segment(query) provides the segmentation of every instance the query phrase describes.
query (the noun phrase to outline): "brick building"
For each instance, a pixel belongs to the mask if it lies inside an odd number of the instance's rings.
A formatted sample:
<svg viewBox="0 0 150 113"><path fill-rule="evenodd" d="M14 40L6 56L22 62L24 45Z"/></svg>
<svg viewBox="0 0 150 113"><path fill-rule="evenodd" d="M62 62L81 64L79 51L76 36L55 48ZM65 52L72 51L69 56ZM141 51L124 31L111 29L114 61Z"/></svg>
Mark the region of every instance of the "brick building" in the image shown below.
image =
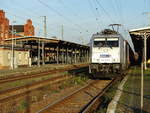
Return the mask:
<svg viewBox="0 0 150 113"><path fill-rule="evenodd" d="M0 10L0 41L8 38L12 38L12 34L11 33L12 29L12 25L9 25L9 21L5 16L5 12L2 10ZM13 37L17 37L28 36L34 36L34 26L32 24L32 20L30 19L28 19L25 25L13 25L13 27L15 34Z"/></svg>
<svg viewBox="0 0 150 113"><path fill-rule="evenodd" d="M32 20L28 19L26 24L24 26L24 35L27 36L34 36L34 26L32 24Z"/></svg>
<svg viewBox="0 0 150 113"><path fill-rule="evenodd" d="M9 38L9 21L5 16L5 12L2 10L0 10L0 40L3 40Z"/></svg>
<svg viewBox="0 0 150 113"><path fill-rule="evenodd" d="M34 36L34 26L32 25L32 21L29 19L28 19L25 25L13 25L13 28L15 31L16 32L15 37L26 36ZM9 26L10 32L12 29L12 25ZM11 35L10 37L12 37Z"/></svg>

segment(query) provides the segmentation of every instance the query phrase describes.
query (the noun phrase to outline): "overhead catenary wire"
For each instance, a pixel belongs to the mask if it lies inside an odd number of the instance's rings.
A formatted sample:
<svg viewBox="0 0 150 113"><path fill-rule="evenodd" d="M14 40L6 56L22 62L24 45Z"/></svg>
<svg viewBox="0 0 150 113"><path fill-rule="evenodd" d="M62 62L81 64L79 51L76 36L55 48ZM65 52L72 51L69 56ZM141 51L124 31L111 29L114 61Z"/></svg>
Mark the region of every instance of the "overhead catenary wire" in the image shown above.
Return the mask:
<svg viewBox="0 0 150 113"><path fill-rule="evenodd" d="M18 15L15 14L11 12L6 11L6 13L15 17L21 20L25 20L29 19L29 18ZM34 23L38 24L42 24L36 21L34 21Z"/></svg>
<svg viewBox="0 0 150 113"><path fill-rule="evenodd" d="M16 19L18 19L22 21L22 20L27 20L27 19L30 19L25 16L25 15L23 16L17 15L16 13L9 12L7 11L8 15L11 15L17 18ZM39 16L33 13L33 15L36 15L37 16L37 18L34 17L34 18L32 18L33 23L36 23L37 24L37 26L40 26L42 24L42 19L41 22L37 21L36 19L38 19L38 17L40 17L40 13ZM68 28L71 29L77 32L81 32L80 30L76 29L73 27ZM52 24L47 24L48 26L52 26ZM41 28L40 31L43 31L43 29ZM22 6L24 9L27 10L27 8L26 9ZM53 25L55 25L54 23ZM53 27L53 29L55 28ZM20 7L20 4L19 4ZM49 32L48 35L49 35ZM17 9L18 10L18 9ZM26 11L27 12L27 11ZM26 13L27 14L27 13ZM39 29L38 29L39 30ZM38 31L37 31L38 32Z"/></svg>
<svg viewBox="0 0 150 113"><path fill-rule="evenodd" d="M101 20L102 17L102 14L101 14L97 5L95 1L96 0L93 0L93 6L97 16L97 19L96 19L98 22L101 28L101 26L105 26L103 24L102 18ZM92 3L92 2L91 1L91 3Z"/></svg>
<svg viewBox="0 0 150 113"><path fill-rule="evenodd" d="M111 0L111 5L114 12L114 14L117 18L118 14L117 16L117 10L115 6L114 0Z"/></svg>
<svg viewBox="0 0 150 113"><path fill-rule="evenodd" d="M102 30L102 28L101 26L104 26L102 18L102 16L101 12L100 12L95 0L93 0L94 2L96 12L98 16L98 19L100 23L99 24Z"/></svg>
<svg viewBox="0 0 150 113"><path fill-rule="evenodd" d="M17 19L18 19L22 21L22 20L25 20L28 18L19 15L17 15L7 11L6 14L11 15ZM37 27L37 29L38 31L37 32L41 31L40 32L44 30L42 28ZM34 23L36 23L37 24L37 26L40 26L41 23L34 21ZM16 20L15 20L16 21ZM17 22L16 23L17 23Z"/></svg>
<svg viewBox="0 0 150 113"><path fill-rule="evenodd" d="M124 5L122 0L121 1L117 0L112 0L116 3L114 5L110 4L113 6L109 8L113 8L115 6L114 10L115 9L117 11L118 15L117 19L112 18L113 16L113 11L111 14L108 10L100 0L88 0L88 2L90 1L89 5L87 4L83 4L90 6L89 9L90 9L92 13L90 14L94 15L92 18L95 21L91 21L94 23L93 26L96 22L96 26L102 26L104 19L103 20L101 19L103 15L102 13L105 13L104 16L107 15L109 20L111 21L111 23L116 23L116 21L122 23L120 24L124 23L123 20L126 21L128 21L127 20L131 22L133 21L134 23L139 20L141 18L137 18L138 16L135 18L139 19L135 21L132 18L133 16L126 19L123 18L126 17L122 14L126 13L125 10ZM49 5L48 0L39 0L41 1L48 5L48 7L51 7L58 12L63 19L68 23L66 24L63 23L64 26L71 27L69 28L78 32L82 32L86 31L86 28L81 25L82 23L81 24L77 23L74 22L72 18L65 14L61 12L63 8L63 7L67 9L72 13L70 13L71 17L73 15L78 17L82 13L78 13L77 10L78 9L73 9L73 7L67 3L66 2L65 0L56 0L61 2L59 3L63 6L61 7L56 1L56 7L53 7L50 3ZM35 18L39 16L43 16L45 15L41 15L40 12L41 11L46 10L41 8L38 10L38 7L35 11L35 8L32 9L34 10L28 10L32 8L21 5L21 2L19 2L20 4L17 4L17 8L19 6L21 8L22 8L20 12L19 13L22 11L26 13L23 15L25 18L23 19L27 19L26 17L29 17L26 15L32 15L32 19L33 17L34 19L33 23L42 24ZM57 30L60 29L60 28L57 29L58 26L56 25L51 26L47 25L50 27L54 30L56 27ZM148 0L144 0L144 5L142 3L141 5L145 6L143 7L147 6ZM16 2L12 5L16 4L17 0L15 0ZM37 7L39 4L35 3ZM59 6L60 7L56 8L58 4ZM22 17L21 18L19 17L17 16L17 18L20 18L20 21ZM61 24L59 22L59 27L60 27ZM101 8L99 4L101 4L102 7ZM51 21L47 23L50 23L54 21ZM46 7L47 11L46 14L48 11L48 9ZM40 4L40 8L41 6L41 2ZM45 16L49 16L49 17L51 16L47 15ZM37 0L33 0L36 1L37 3ZM143 8L144 7L140 8L143 9ZM38 14L37 11L39 11ZM88 13L89 15L90 13L90 12ZM39 20L42 21L42 20L43 19ZM113 20L115 22L112 22ZM93 27L92 25L91 29ZM54 12L53 10L52 12ZM89 16L91 17L91 15ZM111 20L110 18L111 16ZM55 24L57 24L56 22ZM25 10L22 10L23 9ZM56 15L56 12L55 13ZM31 16L30 17L31 19ZM84 28L84 31L83 30Z"/></svg>
<svg viewBox="0 0 150 113"><path fill-rule="evenodd" d="M15 0L13 0L12 4L10 4L12 5L8 7L11 8L14 10L14 9L20 11L22 11L23 9L24 18L26 16L28 18L32 18L30 17L35 18L36 18L37 20L38 16L37 17L38 13L34 13L32 8L32 10L28 10L30 9L24 7L24 5L19 3L18 5L18 2ZM15 5L15 7L11 7L14 6ZM13 4L14 4L14 5L13 6ZM22 10L20 10L20 9L21 9ZM37 21L37 23L38 23L38 22Z"/></svg>
<svg viewBox="0 0 150 113"><path fill-rule="evenodd" d="M66 9L70 11L71 11L71 15L73 15L75 17L79 18L80 20L81 16L76 13L74 9L65 4L64 0L57 0L61 6L62 6ZM84 31L88 31L88 29L87 29ZM79 27L79 26L78 25L78 27ZM76 29L76 31L77 31L77 30ZM80 30L80 32L81 32L81 31Z"/></svg>
<svg viewBox="0 0 150 113"><path fill-rule="evenodd" d="M116 4L118 9L120 20L120 21L123 25L124 21L123 12L122 4L122 0L116 0Z"/></svg>
<svg viewBox="0 0 150 113"><path fill-rule="evenodd" d="M90 8L91 11L93 15L94 16L98 26L98 28L102 26L101 25L98 21L99 19L99 13L98 13L96 8L98 7L94 7L94 6L90 0L88 0L88 1Z"/></svg>
<svg viewBox="0 0 150 113"><path fill-rule="evenodd" d="M43 28L39 27L41 23L37 23L37 27L35 27L37 31L37 34L42 36L44 36L40 33L43 32ZM26 20L26 17L25 17L18 15L8 12L6 12L10 15L15 16L16 19L25 20ZM75 32L78 32L80 35L80 32L76 29L72 27L68 26L64 26L67 28L71 29ZM73 35L71 35L69 36L73 37ZM48 33L47 33L48 35L50 34Z"/></svg>
<svg viewBox="0 0 150 113"><path fill-rule="evenodd" d="M36 9L33 8L32 10L27 9L29 8L24 7L24 5L20 4L19 5L17 1L13 1L15 2L11 2L17 4L17 9L15 6L15 8L17 11L19 7L23 9L25 13L24 17L19 16L21 15L17 16L15 13L13 16L16 15L17 18L21 20L22 18L22 20L26 20L27 19L26 16L27 14L27 18L28 17L32 17L33 23L35 23L39 26L41 24L43 24L36 20L41 16L44 16L38 13L32 12ZM75 27L71 27L69 28L78 32L81 32L81 30L77 29L76 28L75 24L72 25ZM47 26L53 26L51 24L47 23ZM81 29L81 26L78 26L78 29L80 27ZM54 26L53 29L54 31ZM41 19L40 21L42 21ZM54 23L53 25L55 25ZM36 2L37 2L37 1L36 0ZM32 15L33 16L31 16L31 15ZM43 29L42 28L42 30L43 30Z"/></svg>
<svg viewBox="0 0 150 113"><path fill-rule="evenodd" d="M94 6L93 6L91 1L89 0L88 1L90 8L90 9L92 13L96 20L97 16L97 15L94 9Z"/></svg>
<svg viewBox="0 0 150 113"><path fill-rule="evenodd" d="M16 6L15 8L17 10L19 10L18 8L25 9L24 10L25 14L24 16L28 15L31 19L32 17L33 23L39 24L37 25L40 26L38 25L43 24L36 20L39 18L39 17L44 16L34 11L35 9L34 8L31 10L27 8L23 7L25 6L21 4L18 4L18 2L14 0L13 3L15 3ZM47 26L51 26L55 24L51 24L47 23ZM25 19L28 19L24 17L22 17ZM17 9L16 7L18 7ZM17 4L18 5L16 5L16 4ZM14 7L13 6L13 8L14 8ZM18 17L19 17L19 16L18 15Z"/></svg>
<svg viewBox="0 0 150 113"><path fill-rule="evenodd" d="M79 30L80 28L80 32L82 28L83 27L77 24L72 22L72 20L71 20L65 16L55 9L49 5L42 1L41 0L37 0L38 2L49 9L55 13L59 16L61 17L67 22L72 23L70 24L75 25Z"/></svg>
<svg viewBox="0 0 150 113"><path fill-rule="evenodd" d="M61 5L62 6L66 9L72 12L71 14L76 17L80 18L80 16L73 10L74 9L65 4L66 3L62 0L58 0L58 1Z"/></svg>
<svg viewBox="0 0 150 113"><path fill-rule="evenodd" d="M38 17L45 16L38 13L40 12L35 12L35 9L29 10L31 9L26 8L22 5L18 4L17 7L20 6L21 6L21 8L26 10L26 15L27 13L27 12L31 14L32 16L31 17L35 19L40 18ZM51 24L47 23L48 26L51 26L55 24ZM42 24L40 23L36 21L35 23ZM18 3L16 2L15 2L16 4ZM34 16L33 17L33 15L34 15Z"/></svg>
<svg viewBox="0 0 150 113"><path fill-rule="evenodd" d="M22 20L33 19L31 20L36 19L38 18L37 14L33 13L32 12L31 14L32 10L30 11L22 5L21 4L17 4L19 3L14 0L12 3L13 4L14 2L16 6L17 7L12 7L13 10L15 8L15 10L19 10L20 8L23 9L24 9L24 16L17 15L16 13L13 13L9 11L6 11L6 13L15 17L18 19ZM32 21L38 25L42 24L38 21L34 21L36 20ZM14 5L10 5L12 6ZM28 11L27 12L27 10L28 10ZM34 16L35 15L37 16Z"/></svg>
<svg viewBox="0 0 150 113"><path fill-rule="evenodd" d="M100 2L101 1L96 0L96 1L99 6L108 17L110 20L110 22L115 23L117 22L115 21L114 21L110 15L105 9Z"/></svg>
<svg viewBox="0 0 150 113"><path fill-rule="evenodd" d="M116 16L115 20L116 18L117 23L121 23L121 19L119 17L119 11L117 10L119 10L117 6L116 7L116 2L115 1L117 0L111 0L112 3L111 4L112 8L114 12L115 17Z"/></svg>
<svg viewBox="0 0 150 113"><path fill-rule="evenodd" d="M81 18L80 14L79 16L78 13L76 13L74 9L65 4L64 0L58 0L59 3L66 9L72 12L71 14L76 17ZM88 29L84 30L87 31L88 31ZM81 31L80 30L80 32L81 32Z"/></svg>

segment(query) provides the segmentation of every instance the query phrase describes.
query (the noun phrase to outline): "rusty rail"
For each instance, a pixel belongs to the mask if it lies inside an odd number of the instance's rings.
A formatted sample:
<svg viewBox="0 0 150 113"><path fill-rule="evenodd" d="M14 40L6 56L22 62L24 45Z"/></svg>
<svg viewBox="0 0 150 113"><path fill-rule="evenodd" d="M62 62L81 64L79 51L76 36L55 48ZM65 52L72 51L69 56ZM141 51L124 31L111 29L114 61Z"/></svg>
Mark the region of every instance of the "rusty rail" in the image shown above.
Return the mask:
<svg viewBox="0 0 150 113"><path fill-rule="evenodd" d="M62 76L52 77L52 78L44 80L30 84L28 84L26 85L13 88L1 91L0 92L0 102L4 102L8 100L13 98L17 98L19 96L24 95L28 92L44 86L46 85L55 83L66 80L66 79L71 77L73 76L64 75Z"/></svg>
<svg viewBox="0 0 150 113"><path fill-rule="evenodd" d="M9 82L13 82L14 81L26 79L39 77L48 75L49 74L54 74L58 73L72 70L77 69L84 67L88 67L85 65L81 66L71 67L67 67L62 69L58 69L42 72L33 74L23 75L18 75L12 76L5 78L0 78L0 84L6 83Z"/></svg>
<svg viewBox="0 0 150 113"><path fill-rule="evenodd" d="M74 95L79 92L88 87L90 86L88 85L92 85L91 84L95 82L93 81L91 81L91 82L84 86L79 89L78 89L66 96L48 105L42 109L36 112L37 113L42 113L46 111L48 109L53 108L51 107L55 106L66 99L70 98L73 94Z"/></svg>
<svg viewBox="0 0 150 113"><path fill-rule="evenodd" d="M71 101L72 100L70 99L75 100L76 96L81 95L82 95L82 92L85 96L86 95L85 99L87 96L88 94L88 98L92 98L91 97L93 98L91 94L88 91L89 86L92 90L92 88L97 88L93 86L95 84L101 81L92 80L92 81L83 87L79 89L64 97L60 99L53 103L51 103L42 109L36 112L37 113L54 113L58 112L65 113L71 113L69 112L74 113L79 112L81 109L82 105L80 106L80 103L82 103L82 101L79 102ZM88 103L90 101L88 100L84 100L83 104L84 103ZM73 104L75 108L75 109L73 108L72 110L72 106L70 107L67 105L70 105ZM108 82L108 81L106 79L105 84L106 86ZM79 100L83 98L81 97L78 98ZM75 106L79 106L81 107L76 108ZM105 80L100 80L103 81L102 83L104 83L104 81ZM67 109L63 107L67 106L67 108ZM102 88L105 86L100 87ZM100 90L99 88L96 89ZM62 108L64 109L61 109Z"/></svg>
<svg viewBox="0 0 150 113"><path fill-rule="evenodd" d="M96 96L86 105L85 106L80 112L81 113L91 113L95 112L98 107L102 102L102 99L101 98L112 85L117 82L120 78L115 78L117 79L113 79L103 90L104 91L100 91L97 96Z"/></svg>

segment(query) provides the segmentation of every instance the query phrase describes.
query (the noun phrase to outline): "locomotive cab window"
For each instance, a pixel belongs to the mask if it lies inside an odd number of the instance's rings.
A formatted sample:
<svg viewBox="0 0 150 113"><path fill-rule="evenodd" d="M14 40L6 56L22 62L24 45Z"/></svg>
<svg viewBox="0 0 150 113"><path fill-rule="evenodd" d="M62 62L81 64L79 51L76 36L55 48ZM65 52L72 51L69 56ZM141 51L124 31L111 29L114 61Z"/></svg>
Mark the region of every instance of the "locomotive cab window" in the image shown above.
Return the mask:
<svg viewBox="0 0 150 113"><path fill-rule="evenodd" d="M107 38L107 45L111 47L118 47L119 46L119 42L118 38Z"/></svg>
<svg viewBox="0 0 150 113"><path fill-rule="evenodd" d="M106 39L105 38L102 38L98 39L94 39L94 46L97 47L103 47L106 43Z"/></svg>
<svg viewBox="0 0 150 113"><path fill-rule="evenodd" d="M94 47L118 47L119 46L119 42L118 38L96 38L98 39L94 39Z"/></svg>

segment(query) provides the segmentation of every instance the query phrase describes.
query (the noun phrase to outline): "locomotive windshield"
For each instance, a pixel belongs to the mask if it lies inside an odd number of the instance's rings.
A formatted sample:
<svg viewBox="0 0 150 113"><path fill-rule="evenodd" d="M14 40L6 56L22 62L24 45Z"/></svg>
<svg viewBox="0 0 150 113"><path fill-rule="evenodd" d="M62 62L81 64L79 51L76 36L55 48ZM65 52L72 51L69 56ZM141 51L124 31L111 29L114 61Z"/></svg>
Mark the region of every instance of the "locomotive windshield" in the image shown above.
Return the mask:
<svg viewBox="0 0 150 113"><path fill-rule="evenodd" d="M107 45L113 47L118 47L119 45L119 43L117 42L119 42L118 39L119 38L107 38Z"/></svg>
<svg viewBox="0 0 150 113"><path fill-rule="evenodd" d="M101 47L105 45L106 41L106 39L105 38L101 38L99 39L94 39L94 46L97 47Z"/></svg>
<svg viewBox="0 0 150 113"><path fill-rule="evenodd" d="M98 38L96 39L94 39L94 46L97 47L118 47L119 45L119 43L117 42L119 42L118 39L119 38L99 38L101 39Z"/></svg>

